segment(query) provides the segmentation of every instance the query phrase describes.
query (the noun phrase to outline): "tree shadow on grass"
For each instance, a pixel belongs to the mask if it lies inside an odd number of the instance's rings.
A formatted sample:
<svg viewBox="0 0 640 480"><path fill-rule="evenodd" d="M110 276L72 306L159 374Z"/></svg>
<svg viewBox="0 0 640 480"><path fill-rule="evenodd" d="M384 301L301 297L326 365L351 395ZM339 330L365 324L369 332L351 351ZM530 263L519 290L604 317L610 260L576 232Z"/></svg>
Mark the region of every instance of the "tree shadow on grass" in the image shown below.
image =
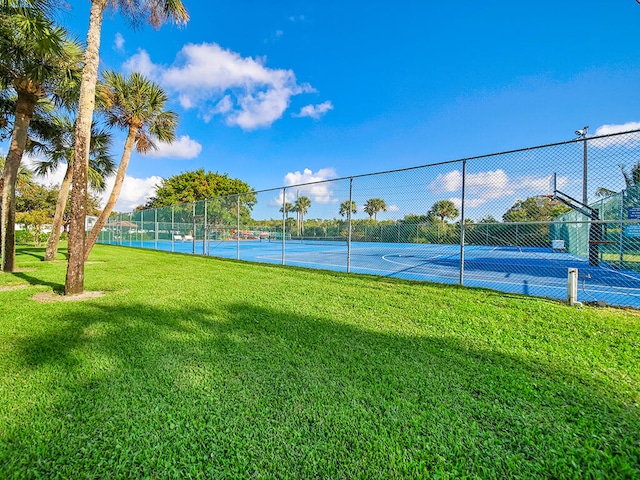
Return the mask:
<svg viewBox="0 0 640 480"><path fill-rule="evenodd" d="M39 260L44 260L45 251L44 247L34 247L22 246L16 245L16 255L20 254L21 255L25 255L33 257Z"/></svg>
<svg viewBox="0 0 640 480"><path fill-rule="evenodd" d="M6 473L77 476L90 470L93 475L228 477L321 477L366 478L447 475L451 476L536 477L632 476L638 473L639 415L591 380L570 371L553 370L534 361L470 347L459 340L434 336L405 336L337 322L321 315L307 316L279 308L232 302L220 309L141 305L109 305L104 301L70 306L57 317L39 322L36 333L14 340L13 369L3 382L12 391L44 388L44 397L8 405L15 410L4 435L0 436L0 465Z"/></svg>
<svg viewBox="0 0 640 480"><path fill-rule="evenodd" d="M46 281L42 279L28 274L24 272L13 272L10 274L34 286L46 286L52 288L54 292L64 292L64 284L53 282Z"/></svg>

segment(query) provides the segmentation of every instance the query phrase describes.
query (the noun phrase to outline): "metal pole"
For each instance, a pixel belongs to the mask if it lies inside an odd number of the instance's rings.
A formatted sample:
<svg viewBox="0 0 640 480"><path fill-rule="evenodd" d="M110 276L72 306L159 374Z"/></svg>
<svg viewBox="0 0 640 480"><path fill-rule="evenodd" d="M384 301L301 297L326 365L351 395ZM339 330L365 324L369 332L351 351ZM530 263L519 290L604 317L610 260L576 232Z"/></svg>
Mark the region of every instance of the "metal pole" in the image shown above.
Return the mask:
<svg viewBox="0 0 640 480"><path fill-rule="evenodd" d="M350 178L349 200L348 217L348 227L347 250L347 273L351 272L351 247L352 225L352 192L353 178Z"/></svg>
<svg viewBox="0 0 640 480"><path fill-rule="evenodd" d="M158 226L157 213L157 209L158 208L154 209L155 230L155 234L154 249L156 249L157 251L158 245Z"/></svg>
<svg viewBox="0 0 640 480"><path fill-rule="evenodd" d="M132 239L131 230L131 226L129 226L129 246L132 246ZM132 218L132 213L129 213L129 222L132 226L133 225Z"/></svg>
<svg viewBox="0 0 640 480"><path fill-rule="evenodd" d="M283 215L282 220L282 256L281 260L283 266L285 263L285 247L286 225L286 220L287 216L286 207L286 188L283 188L282 212Z"/></svg>
<svg viewBox="0 0 640 480"><path fill-rule="evenodd" d="M204 210L203 231L203 255L207 255L208 254L207 243L207 201L205 198L204 203Z"/></svg>
<svg viewBox="0 0 640 480"><path fill-rule="evenodd" d="M237 258L239 261L240 257L240 196L238 193L237 198Z"/></svg>
<svg viewBox="0 0 640 480"><path fill-rule="evenodd" d="M623 265L623 238L624 240L623 229L624 227L622 222L624 215L624 194L625 190L622 190L620 196L620 221L619 226L620 230L619 237L619 264L621 269Z"/></svg>
<svg viewBox="0 0 640 480"><path fill-rule="evenodd" d="M171 209L171 251L174 252L175 235L174 224L174 207L172 204Z"/></svg>
<svg viewBox="0 0 640 480"><path fill-rule="evenodd" d="M192 234L192 254L194 254L195 256L196 237L197 236L196 231L196 202L193 202L192 213L192 223L193 227Z"/></svg>
<svg viewBox="0 0 640 480"><path fill-rule="evenodd" d="M464 285L464 266L465 244L465 202L466 184L465 186L466 178L466 160L463 160L462 173L462 200L461 209L460 242L460 276L459 281L460 285Z"/></svg>
<svg viewBox="0 0 640 480"><path fill-rule="evenodd" d="M586 132L589 127L585 127L583 137L584 138L583 143L583 200L583 204L587 205L588 199L587 189L588 169L588 158L587 145Z"/></svg>
<svg viewBox="0 0 640 480"><path fill-rule="evenodd" d="M602 212L601 220L605 220L604 210L603 207L604 203L604 199L600 199L600 210L598 211ZM599 249L599 258L601 262L603 259L603 250L605 247L603 243L603 247ZM601 229L602 227L606 233L606 224L602 224ZM603 240L605 241L607 240L606 236L604 236Z"/></svg>
<svg viewBox="0 0 640 480"><path fill-rule="evenodd" d="M144 248L144 233L145 229L144 222L144 210L142 210L141 213L141 220L140 237L140 247L143 248Z"/></svg>

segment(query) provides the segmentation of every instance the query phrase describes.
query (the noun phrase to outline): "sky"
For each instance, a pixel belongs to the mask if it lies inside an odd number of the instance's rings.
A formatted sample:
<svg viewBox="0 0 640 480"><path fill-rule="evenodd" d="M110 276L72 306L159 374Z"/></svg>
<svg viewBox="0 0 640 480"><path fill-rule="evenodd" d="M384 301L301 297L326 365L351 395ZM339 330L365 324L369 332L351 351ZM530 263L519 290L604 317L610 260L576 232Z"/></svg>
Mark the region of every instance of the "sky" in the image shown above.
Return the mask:
<svg viewBox="0 0 640 480"><path fill-rule="evenodd" d="M101 38L101 70L138 71L159 84L170 96L168 108L180 114L176 141L148 155L133 154L117 210L124 213L147 201L160 179L199 168L239 178L257 190L304 182L390 170L573 139L575 130L589 124L591 133L640 128L640 54L637 41L640 7L634 0L540 0L533 2L456 0L340 1L279 0L222 2L183 0L191 18L187 26L133 27L116 11L105 14ZM58 18L82 42L86 39L90 1L71 0L69 9ZM125 132L115 134L114 157L119 160ZM451 171L442 171L428 185L456 177ZM378 218L402 217L403 212L395 208ZM476 172L475 182L497 169L487 166L486 172ZM54 183L63 175L61 171L45 180ZM499 175L515 178L515 173L504 169Z"/></svg>

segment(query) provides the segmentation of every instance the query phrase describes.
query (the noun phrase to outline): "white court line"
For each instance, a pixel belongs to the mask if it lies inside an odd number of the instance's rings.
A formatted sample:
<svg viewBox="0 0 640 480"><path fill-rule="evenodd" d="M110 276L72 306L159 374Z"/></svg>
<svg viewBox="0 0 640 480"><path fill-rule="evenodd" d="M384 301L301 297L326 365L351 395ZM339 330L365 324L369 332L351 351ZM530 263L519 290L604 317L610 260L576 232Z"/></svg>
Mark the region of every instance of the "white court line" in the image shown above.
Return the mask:
<svg viewBox="0 0 640 480"><path fill-rule="evenodd" d="M387 256L391 255L395 256L399 256L401 257L402 255L393 254L389 254L387 255L383 255L381 259L390 263L403 266L413 268L419 267L419 265L414 265L398 262L393 261L386 258ZM443 257L448 257L451 255L434 255L436 256L428 257L422 257L420 258L426 260L430 260Z"/></svg>

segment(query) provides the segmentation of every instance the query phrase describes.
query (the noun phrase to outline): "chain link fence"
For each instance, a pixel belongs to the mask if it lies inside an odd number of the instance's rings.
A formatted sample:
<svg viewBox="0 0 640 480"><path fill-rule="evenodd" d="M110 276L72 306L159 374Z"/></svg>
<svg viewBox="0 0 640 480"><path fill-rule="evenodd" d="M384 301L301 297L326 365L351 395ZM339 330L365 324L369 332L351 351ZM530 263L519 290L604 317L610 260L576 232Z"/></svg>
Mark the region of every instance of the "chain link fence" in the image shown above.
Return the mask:
<svg viewBox="0 0 640 480"><path fill-rule="evenodd" d="M562 299L603 304L640 307L640 130L616 134L590 137L585 135L572 141L403 169L289 186L122 214L113 217L100 234L100 243L369 274L415 280L462 284L507 292Z"/></svg>

